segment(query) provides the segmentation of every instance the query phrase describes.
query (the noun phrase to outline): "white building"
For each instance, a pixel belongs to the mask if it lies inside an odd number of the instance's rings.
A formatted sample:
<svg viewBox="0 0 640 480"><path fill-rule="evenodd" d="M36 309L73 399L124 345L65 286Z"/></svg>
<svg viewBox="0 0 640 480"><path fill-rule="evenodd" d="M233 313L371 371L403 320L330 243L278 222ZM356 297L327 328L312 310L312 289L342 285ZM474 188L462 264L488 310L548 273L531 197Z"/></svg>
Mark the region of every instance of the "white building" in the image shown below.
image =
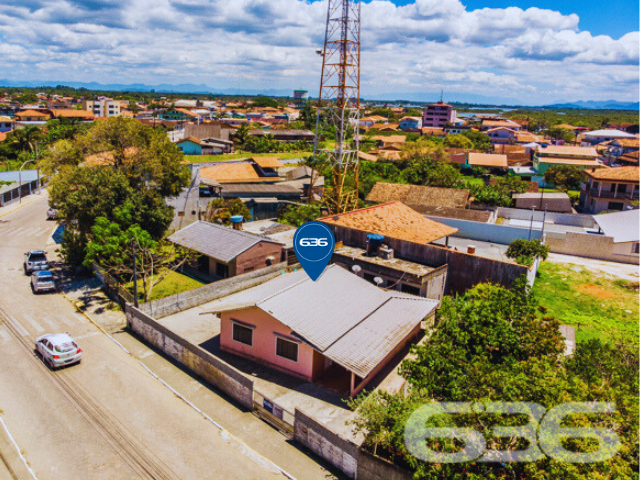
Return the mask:
<svg viewBox="0 0 640 480"><path fill-rule="evenodd" d="M120 101L118 101L103 97L96 100L83 100L83 109L93 112L95 117L116 117L121 115Z"/></svg>

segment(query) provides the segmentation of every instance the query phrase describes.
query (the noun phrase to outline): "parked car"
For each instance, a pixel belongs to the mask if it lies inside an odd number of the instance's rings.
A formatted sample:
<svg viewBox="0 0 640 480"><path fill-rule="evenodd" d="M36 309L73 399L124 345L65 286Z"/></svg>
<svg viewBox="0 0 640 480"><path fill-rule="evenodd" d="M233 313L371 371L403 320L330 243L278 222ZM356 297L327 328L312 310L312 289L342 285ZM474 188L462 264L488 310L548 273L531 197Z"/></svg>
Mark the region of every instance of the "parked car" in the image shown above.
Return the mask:
<svg viewBox="0 0 640 480"><path fill-rule="evenodd" d="M47 258L45 252L41 250L33 250L35 251L30 251L25 254L24 268L25 274L29 275L35 271L44 270L48 270L49 266Z"/></svg>
<svg viewBox="0 0 640 480"><path fill-rule="evenodd" d="M48 270L40 270L32 273L31 278L31 287L34 293L39 293L45 291L56 291L55 281L52 273Z"/></svg>
<svg viewBox="0 0 640 480"><path fill-rule="evenodd" d="M40 337L36 340L36 350L42 357L43 361L53 369L59 367L81 362L82 356L82 351L69 334L65 333L57 333L53 334L47 334Z"/></svg>
<svg viewBox="0 0 640 480"><path fill-rule="evenodd" d="M58 218L58 210L53 208L49 208L47 211L47 220L54 220Z"/></svg>

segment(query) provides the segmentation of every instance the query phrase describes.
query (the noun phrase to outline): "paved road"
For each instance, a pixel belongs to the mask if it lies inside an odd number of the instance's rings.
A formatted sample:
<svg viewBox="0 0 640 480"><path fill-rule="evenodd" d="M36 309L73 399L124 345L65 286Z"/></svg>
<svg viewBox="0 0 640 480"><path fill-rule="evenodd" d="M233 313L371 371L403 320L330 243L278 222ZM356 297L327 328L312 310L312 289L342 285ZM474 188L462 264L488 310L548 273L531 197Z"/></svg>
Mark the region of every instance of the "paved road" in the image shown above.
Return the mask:
<svg viewBox="0 0 640 480"><path fill-rule="evenodd" d="M0 414L38 478L109 479L156 478L284 478L277 470L226 439L217 428L175 396L143 368L132 356L128 355L73 308L60 294L33 295L29 287L29 279L22 271L23 251L44 247L55 225L44 220L46 197L42 196L27 205L0 218L0 358ZM33 340L45 332L67 331L77 339L85 354L82 365L52 372L33 353Z"/></svg>

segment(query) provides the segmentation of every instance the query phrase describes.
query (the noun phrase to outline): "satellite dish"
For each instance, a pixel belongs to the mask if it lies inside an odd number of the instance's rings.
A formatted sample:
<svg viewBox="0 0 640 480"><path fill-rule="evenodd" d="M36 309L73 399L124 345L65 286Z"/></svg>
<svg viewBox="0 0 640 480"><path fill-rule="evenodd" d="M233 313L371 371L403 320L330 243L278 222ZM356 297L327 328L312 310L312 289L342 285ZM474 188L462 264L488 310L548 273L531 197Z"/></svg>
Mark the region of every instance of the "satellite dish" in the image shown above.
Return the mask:
<svg viewBox="0 0 640 480"><path fill-rule="evenodd" d="M383 283L383 279L380 277L376 277L373 279L377 286L379 286Z"/></svg>
<svg viewBox="0 0 640 480"><path fill-rule="evenodd" d="M353 265L351 268L351 270L354 272L352 273L358 274L363 269L358 265Z"/></svg>

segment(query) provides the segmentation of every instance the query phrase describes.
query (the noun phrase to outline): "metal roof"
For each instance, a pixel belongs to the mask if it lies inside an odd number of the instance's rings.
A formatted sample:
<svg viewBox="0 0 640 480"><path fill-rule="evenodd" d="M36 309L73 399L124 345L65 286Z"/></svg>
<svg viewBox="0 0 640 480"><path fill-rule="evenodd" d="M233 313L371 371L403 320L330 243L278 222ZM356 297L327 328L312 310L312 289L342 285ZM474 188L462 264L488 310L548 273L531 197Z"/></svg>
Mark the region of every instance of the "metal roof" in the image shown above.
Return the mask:
<svg viewBox="0 0 640 480"><path fill-rule="evenodd" d="M640 210L634 209L620 212L596 215L592 216L606 236L612 237L614 243L638 242L640 236L639 232L640 228Z"/></svg>
<svg viewBox="0 0 640 480"><path fill-rule="evenodd" d="M168 237L168 240L181 246L198 252L225 263L229 262L251 247L260 242L278 243L262 237L230 228L203 221L198 221L190 225Z"/></svg>
<svg viewBox="0 0 640 480"><path fill-rule="evenodd" d="M291 329L293 333L321 353L363 379L428 315L439 305L438 301L381 289L337 265L330 265L316 282L311 281L304 271L283 275L261 285L226 298L217 310L214 304L211 309L217 312L237 310L250 307L258 307Z"/></svg>
<svg viewBox="0 0 640 480"><path fill-rule="evenodd" d="M9 171L7 172L0 172L0 181L5 181L18 182L20 177L20 171ZM23 170L21 173L21 179L23 183L37 180L38 176L38 170Z"/></svg>

